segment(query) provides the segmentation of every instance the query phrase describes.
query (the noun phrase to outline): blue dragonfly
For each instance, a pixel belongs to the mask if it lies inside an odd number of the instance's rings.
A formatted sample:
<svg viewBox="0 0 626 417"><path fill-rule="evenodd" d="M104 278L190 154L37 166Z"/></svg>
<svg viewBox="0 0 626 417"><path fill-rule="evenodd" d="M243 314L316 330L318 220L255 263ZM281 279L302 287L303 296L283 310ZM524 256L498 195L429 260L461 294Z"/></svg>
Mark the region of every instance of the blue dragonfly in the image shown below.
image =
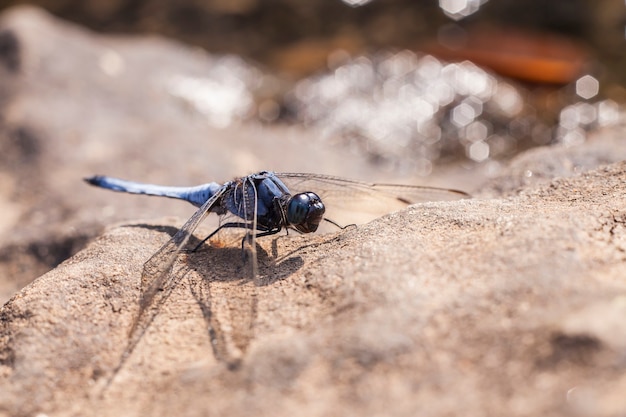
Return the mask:
<svg viewBox="0 0 626 417"><path fill-rule="evenodd" d="M370 183L324 175L300 173L276 173L268 171L262 171L221 184L214 182L191 187L175 187L145 184L104 176L94 176L84 179L88 184L119 192L166 197L188 201L199 208L169 241L145 262L143 269L139 309L129 333L129 344L113 376L131 352L156 312L155 304L178 281L168 279L169 273L179 253L188 243L194 231L210 212L216 213L222 220L219 227L196 246L194 251L222 229L237 228L245 230L242 247L248 242L251 255L252 279L257 277L256 238L275 234L284 229L291 229L302 234L316 232L323 220L341 228L335 220L324 216L339 209L350 214L369 212L373 217L415 203L429 201L455 200L469 197L465 192L454 190L420 186ZM351 223L359 222L355 219Z"/></svg>

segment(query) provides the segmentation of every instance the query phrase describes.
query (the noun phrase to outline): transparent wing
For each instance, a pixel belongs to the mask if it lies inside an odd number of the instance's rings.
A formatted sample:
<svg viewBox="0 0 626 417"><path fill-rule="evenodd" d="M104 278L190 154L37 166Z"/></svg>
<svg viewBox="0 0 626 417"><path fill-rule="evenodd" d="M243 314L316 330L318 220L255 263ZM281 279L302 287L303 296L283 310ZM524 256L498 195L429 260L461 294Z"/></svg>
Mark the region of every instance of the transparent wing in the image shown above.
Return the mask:
<svg viewBox="0 0 626 417"><path fill-rule="evenodd" d="M173 237L145 262L143 269L141 281L141 291L139 309L130 331L128 344L117 367L112 374L109 383L115 376L137 344L145 331L158 312L158 308L169 295L182 277L168 273L172 267L181 249L186 245L194 231L203 220L225 192L227 187L223 186L214 195L201 206Z"/></svg>
<svg viewBox="0 0 626 417"><path fill-rule="evenodd" d="M139 315L152 304L155 294L163 289L163 285L166 280L168 272L175 261L178 254L187 243L195 230L208 214L215 204L226 191L226 187L222 187L194 213L174 236L165 244L149 259L145 262L142 274L142 289Z"/></svg>
<svg viewBox="0 0 626 417"><path fill-rule="evenodd" d="M250 261L251 269L251 277L253 281L257 278L258 272L256 244L256 239L258 228L257 218L258 208L258 191L255 185L254 180L248 177L242 182L244 199L243 201L244 219L251 219L252 224L246 223L250 226L246 228L246 236L250 246L250 253L251 257ZM249 187L251 192L247 192Z"/></svg>
<svg viewBox="0 0 626 417"><path fill-rule="evenodd" d="M286 184L292 194L307 191L315 192L321 197L326 207L326 217L344 224L364 222L393 211L399 210L410 204L431 201L443 201L456 200L470 197L467 193L456 190L422 186L371 183L332 176L302 173L277 173L276 175Z"/></svg>

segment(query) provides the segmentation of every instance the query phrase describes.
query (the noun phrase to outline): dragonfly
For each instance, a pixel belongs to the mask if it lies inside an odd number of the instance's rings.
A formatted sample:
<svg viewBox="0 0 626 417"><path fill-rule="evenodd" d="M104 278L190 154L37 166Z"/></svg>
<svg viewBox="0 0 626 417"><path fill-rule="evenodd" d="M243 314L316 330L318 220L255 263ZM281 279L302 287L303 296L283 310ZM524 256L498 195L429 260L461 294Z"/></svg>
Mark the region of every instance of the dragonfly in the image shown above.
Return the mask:
<svg viewBox="0 0 626 417"><path fill-rule="evenodd" d="M218 228L194 247L194 252L220 230L234 228L246 230L242 243L242 252L246 241L249 245L252 279L257 277L256 238L273 235L283 230L292 230L304 234L316 232L323 221L343 229L336 220L328 216L339 209L349 214L368 213L374 217L414 203L430 201L455 200L470 197L464 191L422 186L390 184L376 184L326 175L299 173L277 173L269 171L262 171L223 183L212 182L192 187L178 187L147 184L99 175L83 179L91 185L119 192L165 197L187 201L198 208L174 236L145 262L142 273L139 309L129 333L129 344L114 374L118 371L140 338L143 329L156 313L154 307L161 293L167 293L177 281L167 278L179 254L185 248L195 230L209 213L216 213L222 220ZM355 218L351 223L359 222Z"/></svg>

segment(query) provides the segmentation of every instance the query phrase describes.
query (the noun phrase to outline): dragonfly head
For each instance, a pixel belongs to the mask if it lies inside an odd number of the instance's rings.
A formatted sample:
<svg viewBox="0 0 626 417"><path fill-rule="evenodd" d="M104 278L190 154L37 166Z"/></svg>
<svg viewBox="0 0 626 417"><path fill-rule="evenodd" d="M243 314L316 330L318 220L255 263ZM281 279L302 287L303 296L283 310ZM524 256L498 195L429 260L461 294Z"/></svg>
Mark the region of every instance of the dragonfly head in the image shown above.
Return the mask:
<svg viewBox="0 0 626 417"><path fill-rule="evenodd" d="M318 195L312 192L304 192L292 196L287 203L287 219L288 223L301 233L308 233L315 232L323 218L325 207L322 201Z"/></svg>

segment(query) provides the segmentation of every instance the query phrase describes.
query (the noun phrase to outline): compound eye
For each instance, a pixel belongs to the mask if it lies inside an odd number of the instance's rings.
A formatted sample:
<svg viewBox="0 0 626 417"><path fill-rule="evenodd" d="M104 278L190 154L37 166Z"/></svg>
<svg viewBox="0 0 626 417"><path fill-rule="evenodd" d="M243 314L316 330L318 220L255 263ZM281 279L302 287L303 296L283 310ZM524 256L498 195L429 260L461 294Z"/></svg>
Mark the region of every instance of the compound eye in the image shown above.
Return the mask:
<svg viewBox="0 0 626 417"><path fill-rule="evenodd" d="M322 220L325 209L324 205L319 196L311 191L294 195L288 202L287 207L287 219L288 223L302 233L310 233L316 231L319 225Z"/></svg>

